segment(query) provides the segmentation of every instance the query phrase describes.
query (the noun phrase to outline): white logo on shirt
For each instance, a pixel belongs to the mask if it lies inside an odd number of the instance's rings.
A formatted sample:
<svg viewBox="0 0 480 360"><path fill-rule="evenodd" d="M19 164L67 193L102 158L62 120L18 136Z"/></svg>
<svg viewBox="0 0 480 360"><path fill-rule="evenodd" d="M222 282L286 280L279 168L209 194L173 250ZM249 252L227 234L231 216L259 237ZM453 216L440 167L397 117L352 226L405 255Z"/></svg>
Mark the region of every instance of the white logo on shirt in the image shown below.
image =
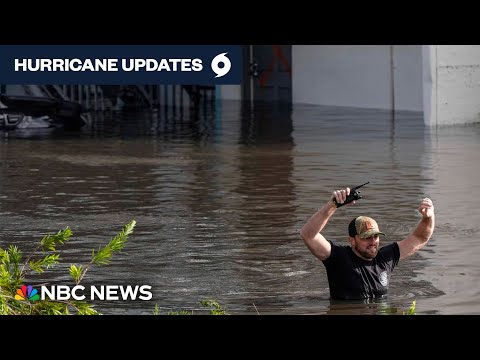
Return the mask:
<svg viewBox="0 0 480 360"><path fill-rule="evenodd" d="M386 271L382 271L384 272L380 273L379 279L382 286L386 287L388 283L388 276Z"/></svg>

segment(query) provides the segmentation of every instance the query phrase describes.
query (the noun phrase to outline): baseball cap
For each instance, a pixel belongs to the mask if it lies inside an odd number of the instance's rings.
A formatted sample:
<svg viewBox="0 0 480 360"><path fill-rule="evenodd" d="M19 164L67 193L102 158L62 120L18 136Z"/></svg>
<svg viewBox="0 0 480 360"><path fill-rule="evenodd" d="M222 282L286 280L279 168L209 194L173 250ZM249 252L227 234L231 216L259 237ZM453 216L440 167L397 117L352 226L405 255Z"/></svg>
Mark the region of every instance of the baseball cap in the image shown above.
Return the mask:
<svg viewBox="0 0 480 360"><path fill-rule="evenodd" d="M373 218L365 216L359 216L352 220L349 226L349 236L353 237L358 234L360 238L364 239L377 234L381 234L386 236L386 234L380 231L377 222Z"/></svg>

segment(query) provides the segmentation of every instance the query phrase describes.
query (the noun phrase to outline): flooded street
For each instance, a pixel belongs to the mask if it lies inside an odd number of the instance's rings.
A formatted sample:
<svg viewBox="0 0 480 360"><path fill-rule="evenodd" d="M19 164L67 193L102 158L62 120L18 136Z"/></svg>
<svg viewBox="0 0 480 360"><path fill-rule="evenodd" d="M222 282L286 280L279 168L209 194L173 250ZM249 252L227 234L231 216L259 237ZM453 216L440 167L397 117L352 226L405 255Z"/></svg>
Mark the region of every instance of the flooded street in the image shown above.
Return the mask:
<svg viewBox="0 0 480 360"><path fill-rule="evenodd" d="M349 108L297 105L290 109L263 107L254 111L227 100L194 119L180 114L157 112L120 113L94 121L77 133L54 131L0 133L0 247L16 244L26 255L37 246L44 235L69 227L73 230L72 240L61 246L62 264L44 273L27 278L29 284L74 284L67 273L69 264L88 264L93 249L103 246L130 220L135 219L137 224L122 253L114 254L109 266L91 268L82 283L86 285L151 285L153 297L150 301L94 301L95 307L104 314L152 314L157 303L161 313L182 310L201 311L200 300L215 299L233 314L353 314L403 312L416 300L416 314L480 314L480 248L478 244L480 211L475 196L480 193L480 168L476 167L480 146L480 125L425 129L421 113L397 113L393 119L391 112ZM421 220L417 208L422 198L430 197L435 205L436 227L430 242L417 254L400 262L392 275L388 300L366 304L336 304L330 302L325 267L308 250L299 235L300 229L310 216L327 201L332 191L338 188L367 183L361 190L363 197L356 205L339 208L323 232L326 238L347 244L349 221L360 214L375 218L386 235L385 243L402 240Z"/></svg>

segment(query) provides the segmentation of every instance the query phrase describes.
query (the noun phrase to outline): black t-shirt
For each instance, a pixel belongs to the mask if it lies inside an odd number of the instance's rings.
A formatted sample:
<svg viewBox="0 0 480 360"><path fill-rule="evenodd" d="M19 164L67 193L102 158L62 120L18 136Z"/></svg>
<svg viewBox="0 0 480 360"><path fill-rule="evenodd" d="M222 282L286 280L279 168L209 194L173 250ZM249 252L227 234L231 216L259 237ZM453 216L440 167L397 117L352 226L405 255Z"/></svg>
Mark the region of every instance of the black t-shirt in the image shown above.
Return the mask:
<svg viewBox="0 0 480 360"><path fill-rule="evenodd" d="M339 299L348 300L381 297L387 294L391 273L398 263L400 256L399 245L395 242L380 248L375 258L370 261L362 259L355 254L350 246L344 246L336 244L335 242L329 241L332 245L330 257L323 261L326 268L330 290L330 295L332 299Z"/></svg>

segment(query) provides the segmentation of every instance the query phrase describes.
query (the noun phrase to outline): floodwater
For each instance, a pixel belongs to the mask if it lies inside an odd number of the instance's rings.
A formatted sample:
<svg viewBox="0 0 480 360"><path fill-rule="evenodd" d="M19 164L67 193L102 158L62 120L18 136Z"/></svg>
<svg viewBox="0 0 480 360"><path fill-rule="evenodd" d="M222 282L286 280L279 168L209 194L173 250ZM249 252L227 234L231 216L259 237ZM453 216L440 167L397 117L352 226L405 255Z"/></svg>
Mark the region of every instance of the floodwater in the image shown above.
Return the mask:
<svg viewBox="0 0 480 360"><path fill-rule="evenodd" d="M323 106L296 105L291 109L274 106L262 106L253 110L236 102L223 101L195 115L171 110L124 112L98 117L79 132L66 133L58 130L18 130L0 134L0 247L16 244L25 256L35 249L44 235L69 227L74 231L69 242L61 246L61 264L41 274L27 276L26 284L74 285L67 272L70 264L89 264L92 250L105 245L131 220L136 220L136 226L122 253L114 253L110 265L90 267L82 282L87 289L92 285L151 285L152 299L147 301L90 301L103 314L152 314L156 304L162 314L186 309L202 315L201 300L215 299L232 314L401 314L416 300L416 314L480 314L480 269L479 220L480 168L476 167L480 151L480 125L425 128L421 113L392 113L383 111ZM379 302L363 303L330 303L324 265L310 253L299 236L300 229L310 216L327 201L332 190L369 182L362 190L363 197L356 205L339 208L324 230L325 237L347 244L347 224L355 216L363 214L376 218L387 237L385 243L401 240L414 228L420 218L417 207L423 197L431 197L436 208L436 228L430 242L417 254L400 262L392 276L388 298Z"/></svg>

